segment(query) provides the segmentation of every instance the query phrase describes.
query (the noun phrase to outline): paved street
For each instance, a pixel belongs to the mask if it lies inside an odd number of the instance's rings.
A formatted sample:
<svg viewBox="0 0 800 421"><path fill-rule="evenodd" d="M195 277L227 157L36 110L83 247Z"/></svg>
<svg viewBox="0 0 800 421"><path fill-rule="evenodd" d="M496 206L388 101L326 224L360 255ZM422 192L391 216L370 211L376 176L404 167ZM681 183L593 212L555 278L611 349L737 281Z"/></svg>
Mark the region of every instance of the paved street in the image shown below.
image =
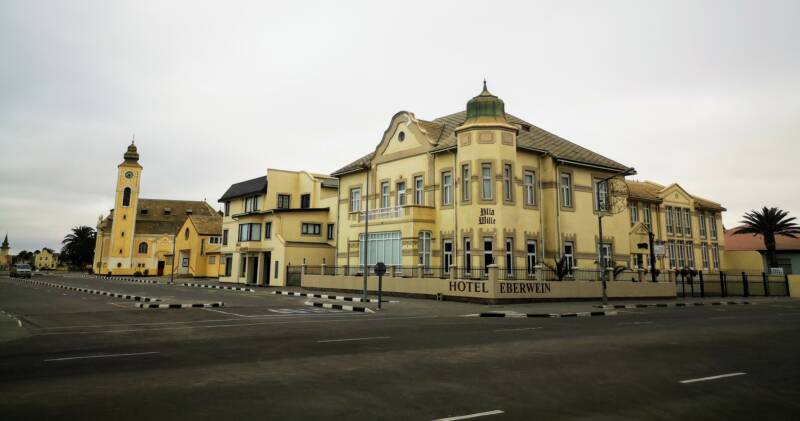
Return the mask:
<svg viewBox="0 0 800 421"><path fill-rule="evenodd" d="M181 285L149 284L71 276L36 276L35 281L158 298L167 303L224 302L224 307L200 309L138 309L134 301L40 285L0 276L0 420L62 419L193 419L384 419L429 420L472 415L485 420L621 419L796 420L800 411L800 302L787 299L761 299L750 305L619 310L618 316L544 319L464 317L490 310L590 311L596 303L533 304L494 306L397 298L376 313L357 313L304 306L307 298L274 295L265 287L249 292L186 287Z"/></svg>

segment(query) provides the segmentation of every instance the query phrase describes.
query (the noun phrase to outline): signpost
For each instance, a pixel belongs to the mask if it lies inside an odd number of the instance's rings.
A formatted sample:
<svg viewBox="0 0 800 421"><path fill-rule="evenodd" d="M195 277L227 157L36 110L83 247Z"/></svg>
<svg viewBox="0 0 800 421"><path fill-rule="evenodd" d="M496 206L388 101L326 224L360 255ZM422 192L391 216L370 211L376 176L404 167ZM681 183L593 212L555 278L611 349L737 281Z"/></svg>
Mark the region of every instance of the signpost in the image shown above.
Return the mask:
<svg viewBox="0 0 800 421"><path fill-rule="evenodd" d="M382 292L382 277L386 272L386 265L382 262L378 262L373 269L378 277L378 309L381 310L382 296L381 298Z"/></svg>

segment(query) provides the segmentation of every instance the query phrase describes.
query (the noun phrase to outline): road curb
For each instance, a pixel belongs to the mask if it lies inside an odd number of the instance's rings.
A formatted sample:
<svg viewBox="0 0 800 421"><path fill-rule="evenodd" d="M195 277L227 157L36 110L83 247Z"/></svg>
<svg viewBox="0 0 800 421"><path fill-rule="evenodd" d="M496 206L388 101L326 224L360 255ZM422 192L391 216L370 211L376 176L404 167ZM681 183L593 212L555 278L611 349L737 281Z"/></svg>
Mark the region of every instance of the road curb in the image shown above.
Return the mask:
<svg viewBox="0 0 800 421"><path fill-rule="evenodd" d="M155 304L137 303L136 307L140 308L151 309L174 309L197 308L215 308L224 306L224 302L215 302L213 303L189 303L179 304L175 303L167 304Z"/></svg>
<svg viewBox="0 0 800 421"><path fill-rule="evenodd" d="M707 306L716 306L739 305L753 305L756 303L745 301L738 302L734 301L718 301L716 302L700 302L678 303L660 303L638 304L599 305L594 307L606 309L625 309L648 308L661 308L684 307Z"/></svg>
<svg viewBox="0 0 800 421"><path fill-rule="evenodd" d="M332 309L355 312L374 313L374 311L366 307L356 306L352 306L339 304L329 303L323 303L317 302L307 301L303 304L310 306Z"/></svg>
<svg viewBox="0 0 800 421"><path fill-rule="evenodd" d="M569 318L588 317L611 316L615 316L619 314L615 311L593 311L589 312L581 312L559 313L528 313L506 312L483 312L472 316L485 317L497 317L520 318Z"/></svg>
<svg viewBox="0 0 800 421"><path fill-rule="evenodd" d="M118 293L106 291L83 288L63 285L41 281L29 280L25 281L38 285L40 285L64 289L72 291L82 292L90 294L101 295L117 298L121 298L129 300L145 302L150 302L161 301L160 299L142 296Z"/></svg>
<svg viewBox="0 0 800 421"><path fill-rule="evenodd" d="M146 279L142 279L126 277L103 276L95 275L85 275L82 277L91 278L101 279L114 280L121 280L131 282L150 284L158 284L158 281L154 280Z"/></svg>
<svg viewBox="0 0 800 421"><path fill-rule="evenodd" d="M208 285L204 284L188 283L183 283L182 286L201 288L209 288L214 289L231 290L249 292L255 292L255 290L251 288L237 287L230 286Z"/></svg>
<svg viewBox="0 0 800 421"><path fill-rule="evenodd" d="M372 298L368 298L365 300L360 297L338 296L322 294L305 293L290 291L278 290L271 293L278 295L294 296L312 298L316 298L334 300L340 301L359 302L378 303L378 299ZM394 301L382 300L383 303L397 303L400 301Z"/></svg>

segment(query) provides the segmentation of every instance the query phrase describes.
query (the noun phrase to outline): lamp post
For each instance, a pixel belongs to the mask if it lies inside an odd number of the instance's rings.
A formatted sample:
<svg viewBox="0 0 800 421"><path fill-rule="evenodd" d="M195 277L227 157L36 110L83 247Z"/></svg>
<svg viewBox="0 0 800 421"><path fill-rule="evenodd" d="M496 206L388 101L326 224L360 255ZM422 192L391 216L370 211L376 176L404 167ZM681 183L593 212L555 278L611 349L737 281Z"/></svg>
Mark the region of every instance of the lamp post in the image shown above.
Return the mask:
<svg viewBox="0 0 800 421"><path fill-rule="evenodd" d="M604 213L608 207L608 194L606 194L606 201L600 201L600 189L607 189L607 181L619 176L625 176L635 174L635 170L632 168L627 168L626 170L620 171L600 180L597 184L598 222L599 239L598 248L598 261L601 271L600 275L602 284L602 302L604 306L608 303L606 268L605 260L603 258L603 231L602 220ZM611 252L609 249L609 255Z"/></svg>
<svg viewBox="0 0 800 421"><path fill-rule="evenodd" d="M363 292L362 297L365 302L367 298L368 278L369 271L368 264L368 258L369 250L368 246L369 224L369 188L370 180L369 182L370 171L368 168L366 175L366 186L365 207L365 211L364 248L364 263L363 286Z"/></svg>

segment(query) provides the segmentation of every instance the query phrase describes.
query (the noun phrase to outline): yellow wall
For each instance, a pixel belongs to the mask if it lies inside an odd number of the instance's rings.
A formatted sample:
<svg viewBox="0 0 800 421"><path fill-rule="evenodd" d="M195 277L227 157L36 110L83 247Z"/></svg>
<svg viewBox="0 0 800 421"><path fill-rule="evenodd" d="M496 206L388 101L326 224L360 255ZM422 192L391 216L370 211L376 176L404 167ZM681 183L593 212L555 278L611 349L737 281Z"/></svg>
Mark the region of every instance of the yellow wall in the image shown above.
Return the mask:
<svg viewBox="0 0 800 421"><path fill-rule="evenodd" d="M762 256L756 251L725 251L726 266L725 270L737 272L764 272L763 260Z"/></svg>
<svg viewBox="0 0 800 421"><path fill-rule="evenodd" d="M168 270L173 269L175 274L196 277L217 277L219 273L220 263L220 254L219 256L220 244L210 244L211 235L205 235L199 234L191 218L188 217L178 232L176 244L176 256L174 265L170 264ZM184 257L189 257L188 268L182 266Z"/></svg>

